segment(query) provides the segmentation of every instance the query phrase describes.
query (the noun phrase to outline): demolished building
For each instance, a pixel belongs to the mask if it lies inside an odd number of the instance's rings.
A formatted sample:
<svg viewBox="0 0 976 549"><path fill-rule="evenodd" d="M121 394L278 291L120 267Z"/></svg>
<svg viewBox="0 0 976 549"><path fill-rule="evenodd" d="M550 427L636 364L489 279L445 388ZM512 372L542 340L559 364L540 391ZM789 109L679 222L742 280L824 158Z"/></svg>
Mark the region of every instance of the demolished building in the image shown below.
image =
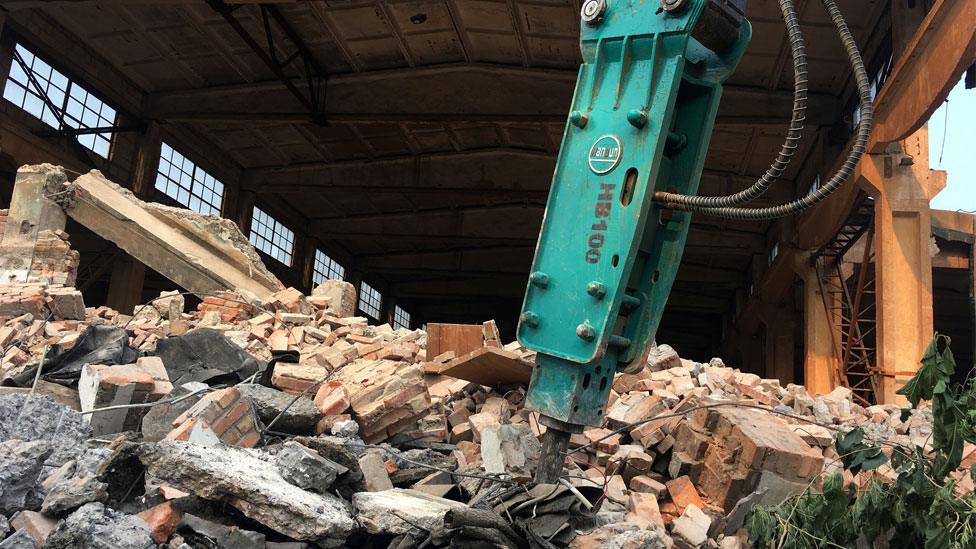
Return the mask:
<svg viewBox="0 0 976 549"><path fill-rule="evenodd" d="M891 471L845 471L833 436L859 426L877 440L928 447L933 427L925 408L904 419L899 405L860 406L846 387L822 395L725 366L721 358L702 363L681 358L669 345L657 346L637 373L615 375L604 425L572 437L559 484L531 483L540 459L540 437L547 428L523 405L535 355L515 343L503 345L493 321L480 325L428 325L428 331L371 324L350 306L354 289L346 281L326 281L308 296L272 281L259 294L200 286L192 292L165 292L126 315L104 306L86 307L81 294L67 283L75 279L74 263L64 262L56 280L44 254L19 254L32 260L15 271L24 279L5 281L1 333L0 409L8 420L0 424L0 515L4 516L1 547L76 547L108 539L113 547L412 547L416 546L569 547L745 547L750 543L742 522L752 506L777 504L840 471L854 490ZM41 203L56 195L70 216L74 191L93 203L123 200L135 211L184 226L185 238L211 220L185 211L176 219L132 197L94 172L69 181L57 166L27 166L21 176ZM230 268L266 272L255 255L247 265L236 258L240 234L211 243L207 262L186 257L175 266L194 269L207 282ZM33 246L47 250L46 232L57 236L62 255L71 258L70 238L57 226L37 230ZM956 489L971 493L974 481L966 471L976 457L976 447L967 443ZM170 241L137 251L151 261L172 249ZM108 195L98 195L81 185L93 181ZM202 298L195 309L187 309L187 293ZM132 215L113 217L121 225L132 223Z"/></svg>
<svg viewBox="0 0 976 549"><path fill-rule="evenodd" d="M961 364L970 362L976 345L974 215L932 210L928 202L944 185L945 173L929 170L925 119L970 62L974 31L951 23L973 19L972 3L947 0L933 3L869 2L844 7L874 79L878 136L851 184L800 219L757 223L693 219L686 257L657 335L661 344L631 373L614 375L604 422L571 437L557 484L535 484L545 426L524 402L536 355L511 340L579 56L577 5L517 1L255 5L221 2L163 8L151 2L120 6L6 1L0 8L0 207L0 411L0 459L0 547L154 547L743 547L751 543L743 524L749 511L822 486L836 472L854 493L898 477L893 468L846 469L834 437L861 429L868 439L932 452L932 411L924 406L905 416L896 389L911 377L934 330L951 333ZM720 194L751 182L785 127L789 110L785 36L769 30L776 6L752 2L748 16L762 33L727 86L702 181L704 194ZM779 203L817 187L848 144L858 107L840 49L812 53L809 135L770 201ZM976 448L967 443L952 482L956 495L971 495ZM799 17L819 44L823 15L805 7ZM262 20L267 46L253 39Z"/></svg>

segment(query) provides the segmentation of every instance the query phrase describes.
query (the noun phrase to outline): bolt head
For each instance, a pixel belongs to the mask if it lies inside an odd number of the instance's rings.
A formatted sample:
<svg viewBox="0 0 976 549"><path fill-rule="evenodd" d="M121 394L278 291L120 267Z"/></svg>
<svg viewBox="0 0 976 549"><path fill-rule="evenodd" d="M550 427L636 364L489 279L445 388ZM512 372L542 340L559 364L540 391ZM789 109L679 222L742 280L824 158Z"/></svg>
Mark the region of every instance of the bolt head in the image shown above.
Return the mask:
<svg viewBox="0 0 976 549"><path fill-rule="evenodd" d="M520 316L520 321L525 325L531 328L536 328L539 324L539 315L531 311L524 311Z"/></svg>
<svg viewBox="0 0 976 549"><path fill-rule="evenodd" d="M597 25L601 19L606 10L607 6L606 0L586 0L583 4L581 10L581 20L590 25Z"/></svg>
<svg viewBox="0 0 976 549"><path fill-rule="evenodd" d="M589 283L586 288L587 293L592 296L598 299L602 299L606 295L607 289L605 285L599 282L594 281Z"/></svg>
<svg viewBox="0 0 976 549"><path fill-rule="evenodd" d="M587 124L589 119L588 115L578 110L573 110L570 114L569 118L571 123L576 126L580 128L584 128Z"/></svg>
<svg viewBox="0 0 976 549"><path fill-rule="evenodd" d="M530 274L530 282L535 286L541 288L546 288L549 283L549 277L545 272L536 271Z"/></svg>
<svg viewBox="0 0 976 549"><path fill-rule="evenodd" d="M586 341L592 341L595 337L595 330L589 323L585 322L577 326L576 331L576 335L580 338Z"/></svg>
<svg viewBox="0 0 976 549"><path fill-rule="evenodd" d="M634 109L629 111L627 115L627 119L630 124L639 129L644 127L647 122L647 115L645 110L641 109Z"/></svg>
<svg viewBox="0 0 976 549"><path fill-rule="evenodd" d="M665 12L674 13L681 11L687 4L687 0L661 0L661 7Z"/></svg>

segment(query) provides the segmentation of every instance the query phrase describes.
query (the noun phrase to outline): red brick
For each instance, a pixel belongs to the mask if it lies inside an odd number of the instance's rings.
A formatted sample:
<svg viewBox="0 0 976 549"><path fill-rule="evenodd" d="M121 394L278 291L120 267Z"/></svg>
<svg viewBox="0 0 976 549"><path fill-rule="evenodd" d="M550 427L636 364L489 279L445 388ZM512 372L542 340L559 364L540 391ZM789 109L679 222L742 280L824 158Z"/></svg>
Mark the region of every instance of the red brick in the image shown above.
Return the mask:
<svg viewBox="0 0 976 549"><path fill-rule="evenodd" d="M255 446L261 439L260 435L256 431L252 431L252 432L246 435L238 441L237 440L236 446L246 448L250 448Z"/></svg>
<svg viewBox="0 0 976 549"><path fill-rule="evenodd" d="M14 515L10 521L11 526L17 531L24 530L29 537L34 541L36 547L42 547L51 531L56 527L57 523L56 519L38 512L24 510Z"/></svg>
<svg viewBox="0 0 976 549"><path fill-rule="evenodd" d="M636 519L636 522L645 522L653 525L663 532L665 529L665 524L659 508L656 495L651 493L631 492L628 499L628 519Z"/></svg>
<svg viewBox="0 0 976 549"><path fill-rule="evenodd" d="M211 424L214 431L220 436L235 425L241 418L246 416L251 411L249 405L245 402L241 402L232 408L226 411L224 415Z"/></svg>
<svg viewBox="0 0 976 549"><path fill-rule="evenodd" d="M632 492L649 493L655 494L657 496L662 496L667 490L666 485L646 475L639 475L632 478L629 487Z"/></svg>
<svg viewBox="0 0 976 549"><path fill-rule="evenodd" d="M669 494L680 515L689 504L693 504L700 508L704 508L705 506L695 487L688 476L682 476L675 479L669 480L666 484Z"/></svg>
<svg viewBox="0 0 976 549"><path fill-rule="evenodd" d="M148 525L150 529L152 538L155 543L160 544L166 543L170 537L176 530L180 522L182 514L172 501L167 501L137 514L137 516L143 519Z"/></svg>

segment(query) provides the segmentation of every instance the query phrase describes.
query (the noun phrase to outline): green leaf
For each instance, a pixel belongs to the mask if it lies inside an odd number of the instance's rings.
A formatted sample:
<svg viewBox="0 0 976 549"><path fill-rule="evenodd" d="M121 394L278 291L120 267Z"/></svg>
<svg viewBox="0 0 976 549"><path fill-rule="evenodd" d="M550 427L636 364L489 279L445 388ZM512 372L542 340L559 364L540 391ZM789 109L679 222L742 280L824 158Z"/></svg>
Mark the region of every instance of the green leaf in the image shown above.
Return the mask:
<svg viewBox="0 0 976 549"><path fill-rule="evenodd" d="M864 456L860 463L862 470L870 471L875 469L887 462L888 458L880 449L874 449L874 455L870 455L870 450L865 450L862 455Z"/></svg>
<svg viewBox="0 0 976 549"><path fill-rule="evenodd" d="M756 506L748 512L744 524L749 534L749 540L754 546L765 547L769 545L777 533L777 522L769 508L762 506Z"/></svg>
<svg viewBox="0 0 976 549"><path fill-rule="evenodd" d="M925 549L944 549L950 547L951 541L951 536L949 531L943 527L939 526L936 526L925 529Z"/></svg>

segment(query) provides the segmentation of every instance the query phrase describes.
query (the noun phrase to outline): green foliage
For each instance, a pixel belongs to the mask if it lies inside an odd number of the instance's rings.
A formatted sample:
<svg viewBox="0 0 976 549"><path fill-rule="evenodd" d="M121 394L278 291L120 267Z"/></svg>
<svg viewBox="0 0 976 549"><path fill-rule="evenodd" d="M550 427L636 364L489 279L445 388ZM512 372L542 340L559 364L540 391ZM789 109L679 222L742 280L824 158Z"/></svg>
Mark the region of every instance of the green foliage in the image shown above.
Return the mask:
<svg viewBox="0 0 976 549"><path fill-rule="evenodd" d="M952 385L951 378L956 368L947 337L937 334L923 355L919 371L900 391L911 403L912 408L901 411L905 421L921 401L931 401L933 418L932 455L926 455L922 449L891 445L890 460L879 445L864 441L864 432L859 428L836 436L836 448L845 468L855 474L876 469L888 462L897 475L895 482L881 483L874 479L859 493L852 487L844 490L842 476L836 473L825 479L820 493L809 490L779 505L771 507L757 506L747 515L745 524L754 548L815 549L830 547L852 547L882 539L893 549L976 549L976 495L971 494L961 498L954 495L955 481L949 476L961 463L963 442L976 442L976 385L970 377L965 383ZM966 472L976 480L976 465Z"/></svg>
<svg viewBox="0 0 976 549"><path fill-rule="evenodd" d="M850 470L853 475L863 470L869 471L875 469L887 461L887 457L882 451L880 447L867 445L863 443L864 431L860 428L856 428L847 433L836 433L835 440L837 452L842 458L845 468Z"/></svg>

